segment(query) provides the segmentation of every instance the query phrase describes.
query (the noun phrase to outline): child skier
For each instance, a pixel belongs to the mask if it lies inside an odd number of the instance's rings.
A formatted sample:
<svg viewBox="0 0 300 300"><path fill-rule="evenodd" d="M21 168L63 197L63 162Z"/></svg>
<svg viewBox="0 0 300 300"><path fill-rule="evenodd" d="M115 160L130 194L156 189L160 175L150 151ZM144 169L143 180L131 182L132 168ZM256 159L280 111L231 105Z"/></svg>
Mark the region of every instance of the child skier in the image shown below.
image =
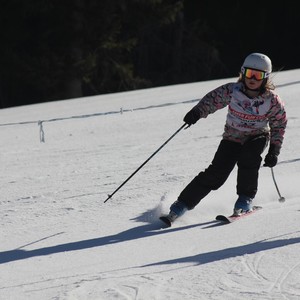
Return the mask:
<svg viewBox="0 0 300 300"><path fill-rule="evenodd" d="M234 83L228 83L213 90L204 96L184 117L184 122L189 125L195 124L200 118L205 118L217 110L228 106L227 118L222 139L211 163L206 169L198 174L183 190L170 208L170 212L166 217L170 223L187 211L193 209L210 191L219 189L227 179L233 169L237 164L237 199L234 206L234 214L239 214L250 211L252 207L252 202L257 192L259 170L262 159L261 155L269 143L269 149L264 161L264 166L272 168L276 165L284 137L287 121L284 105L279 96L273 91L275 87L270 78L272 70L272 64L269 57L261 53L252 53L245 58L238 81Z"/></svg>

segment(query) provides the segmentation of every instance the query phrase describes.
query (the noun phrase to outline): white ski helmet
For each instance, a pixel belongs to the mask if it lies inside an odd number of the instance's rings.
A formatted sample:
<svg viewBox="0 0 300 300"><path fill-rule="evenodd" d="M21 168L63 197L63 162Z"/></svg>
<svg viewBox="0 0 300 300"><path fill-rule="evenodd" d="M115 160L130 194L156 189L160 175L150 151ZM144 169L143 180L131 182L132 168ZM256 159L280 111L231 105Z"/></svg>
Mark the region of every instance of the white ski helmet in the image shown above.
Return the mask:
<svg viewBox="0 0 300 300"><path fill-rule="evenodd" d="M253 53L249 55L248 55L245 60L241 69L243 75L246 67L247 68L259 70L265 72L265 78L269 76L272 71L272 64L270 59L267 55L260 53Z"/></svg>

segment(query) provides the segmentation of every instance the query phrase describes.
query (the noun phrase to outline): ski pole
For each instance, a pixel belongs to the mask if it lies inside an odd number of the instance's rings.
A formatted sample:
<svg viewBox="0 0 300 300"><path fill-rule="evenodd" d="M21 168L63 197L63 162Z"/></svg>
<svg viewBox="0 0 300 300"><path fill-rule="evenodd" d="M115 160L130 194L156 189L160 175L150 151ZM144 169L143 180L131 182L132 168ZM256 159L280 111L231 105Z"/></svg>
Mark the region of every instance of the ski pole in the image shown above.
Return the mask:
<svg viewBox="0 0 300 300"><path fill-rule="evenodd" d="M280 198L277 200L280 202L285 202L285 197L282 197L279 190L278 186L275 179L273 168L271 168L272 176L277 192Z"/></svg>
<svg viewBox="0 0 300 300"><path fill-rule="evenodd" d="M106 202L123 186L141 169L147 162L161 150L166 144L188 124L184 123L168 140L153 153L144 163L123 182L112 194L108 195L108 197L104 202L104 203ZM186 127L187 128L190 126Z"/></svg>

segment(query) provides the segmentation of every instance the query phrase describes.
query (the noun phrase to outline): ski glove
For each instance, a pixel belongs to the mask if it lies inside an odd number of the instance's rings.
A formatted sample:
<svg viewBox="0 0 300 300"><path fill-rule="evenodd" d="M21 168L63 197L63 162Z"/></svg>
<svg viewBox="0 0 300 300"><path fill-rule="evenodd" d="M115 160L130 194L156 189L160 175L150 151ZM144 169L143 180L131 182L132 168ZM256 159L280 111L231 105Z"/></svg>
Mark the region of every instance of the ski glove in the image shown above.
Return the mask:
<svg viewBox="0 0 300 300"><path fill-rule="evenodd" d="M272 167L276 166L276 165L278 161L279 150L277 146L273 144L270 144L269 150L266 156L265 155L264 164L263 166L272 168Z"/></svg>
<svg viewBox="0 0 300 300"><path fill-rule="evenodd" d="M190 126L196 123L200 118L200 112L198 108L196 107L195 107L191 109L185 116L183 120L184 120L184 122Z"/></svg>

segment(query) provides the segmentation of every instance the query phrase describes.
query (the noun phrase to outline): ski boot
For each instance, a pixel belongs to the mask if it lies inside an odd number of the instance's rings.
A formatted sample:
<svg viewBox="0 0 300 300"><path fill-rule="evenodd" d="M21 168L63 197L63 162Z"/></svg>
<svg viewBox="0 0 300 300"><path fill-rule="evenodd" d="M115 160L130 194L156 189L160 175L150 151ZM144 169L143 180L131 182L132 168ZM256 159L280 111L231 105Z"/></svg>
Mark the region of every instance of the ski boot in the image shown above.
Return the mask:
<svg viewBox="0 0 300 300"><path fill-rule="evenodd" d="M187 210L187 206L182 202L178 200L171 205L169 214L161 217L160 218L169 228L173 222L179 217L183 215Z"/></svg>
<svg viewBox="0 0 300 300"><path fill-rule="evenodd" d="M233 215L240 215L244 213L248 213L248 212L252 211L252 203L253 199L251 197L244 195L239 195L239 196L235 204L233 212Z"/></svg>

